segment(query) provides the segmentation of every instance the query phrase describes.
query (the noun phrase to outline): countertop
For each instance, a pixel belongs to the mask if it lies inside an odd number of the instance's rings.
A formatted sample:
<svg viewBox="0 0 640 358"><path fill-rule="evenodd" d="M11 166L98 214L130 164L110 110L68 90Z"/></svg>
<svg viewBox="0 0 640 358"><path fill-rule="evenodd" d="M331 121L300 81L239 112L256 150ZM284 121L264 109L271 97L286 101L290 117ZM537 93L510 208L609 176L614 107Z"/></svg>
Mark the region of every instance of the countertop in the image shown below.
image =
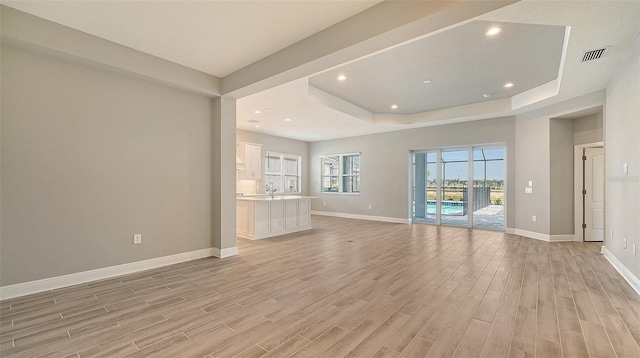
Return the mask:
<svg viewBox="0 0 640 358"><path fill-rule="evenodd" d="M314 196L289 195L275 195L273 198L269 195L257 195L255 196L237 196L236 199L246 201L269 201L288 200L311 199L318 198Z"/></svg>

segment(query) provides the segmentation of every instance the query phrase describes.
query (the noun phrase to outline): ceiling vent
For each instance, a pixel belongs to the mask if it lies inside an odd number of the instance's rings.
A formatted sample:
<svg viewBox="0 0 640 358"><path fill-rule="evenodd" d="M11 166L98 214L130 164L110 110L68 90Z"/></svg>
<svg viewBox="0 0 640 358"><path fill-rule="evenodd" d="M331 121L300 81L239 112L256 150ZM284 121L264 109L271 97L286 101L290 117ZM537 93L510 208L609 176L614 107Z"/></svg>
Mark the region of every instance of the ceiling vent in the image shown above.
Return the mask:
<svg viewBox="0 0 640 358"><path fill-rule="evenodd" d="M581 63L582 62L586 62L599 59L603 57L608 51L610 47L604 47L606 48L602 48L594 50L586 51L583 54Z"/></svg>

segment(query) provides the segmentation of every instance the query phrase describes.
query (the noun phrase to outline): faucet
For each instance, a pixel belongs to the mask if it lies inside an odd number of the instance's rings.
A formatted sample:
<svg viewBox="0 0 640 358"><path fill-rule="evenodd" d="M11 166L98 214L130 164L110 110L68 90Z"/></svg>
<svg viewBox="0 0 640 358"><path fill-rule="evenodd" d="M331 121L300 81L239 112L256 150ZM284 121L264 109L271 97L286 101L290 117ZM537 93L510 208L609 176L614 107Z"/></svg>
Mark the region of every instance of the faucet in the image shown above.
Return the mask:
<svg viewBox="0 0 640 358"><path fill-rule="evenodd" d="M270 182L265 185L265 191L266 193L270 193L272 199L273 199L276 191L277 191L275 187L273 182Z"/></svg>

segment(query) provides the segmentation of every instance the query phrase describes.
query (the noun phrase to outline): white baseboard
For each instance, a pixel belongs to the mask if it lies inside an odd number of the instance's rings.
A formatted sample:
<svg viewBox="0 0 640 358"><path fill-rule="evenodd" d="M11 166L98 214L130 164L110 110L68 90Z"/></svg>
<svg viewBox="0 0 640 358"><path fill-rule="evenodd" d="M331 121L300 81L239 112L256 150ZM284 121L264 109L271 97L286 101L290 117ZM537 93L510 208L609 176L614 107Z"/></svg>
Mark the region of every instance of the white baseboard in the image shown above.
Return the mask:
<svg viewBox="0 0 640 358"><path fill-rule="evenodd" d="M608 260L611 264L621 275L632 287L640 295L640 279L633 274L626 266L619 261L616 256L603 246L604 257Z"/></svg>
<svg viewBox="0 0 640 358"><path fill-rule="evenodd" d="M552 235L535 232L514 228L507 228L505 233L513 234L526 237L548 242L559 242L574 241L576 237L572 234L560 235Z"/></svg>
<svg viewBox="0 0 640 358"><path fill-rule="evenodd" d="M412 223L410 219L397 218L391 217L387 217L375 216L352 214L321 211L311 211L311 214L316 215L336 217L345 218L355 219L376 221L396 223L401 223L405 224Z"/></svg>
<svg viewBox="0 0 640 358"><path fill-rule="evenodd" d="M234 256L239 254L238 249L237 247L230 247L232 248L220 249L216 248L212 248L213 250L213 256L217 257L218 258L224 258Z"/></svg>
<svg viewBox="0 0 640 358"><path fill-rule="evenodd" d="M546 234L519 229L515 228L513 233L516 235L522 236L539 240L543 241L550 242L550 235Z"/></svg>
<svg viewBox="0 0 640 358"><path fill-rule="evenodd" d="M575 241L575 235L571 234L566 234L562 235L550 235L550 241L553 242L562 242Z"/></svg>
<svg viewBox="0 0 640 358"><path fill-rule="evenodd" d="M223 249L209 248L156 258L113 266L44 279L0 287L0 300L18 297L26 295L89 282L123 275L151 269L187 261L213 256L220 257L226 257L238 254L237 247Z"/></svg>

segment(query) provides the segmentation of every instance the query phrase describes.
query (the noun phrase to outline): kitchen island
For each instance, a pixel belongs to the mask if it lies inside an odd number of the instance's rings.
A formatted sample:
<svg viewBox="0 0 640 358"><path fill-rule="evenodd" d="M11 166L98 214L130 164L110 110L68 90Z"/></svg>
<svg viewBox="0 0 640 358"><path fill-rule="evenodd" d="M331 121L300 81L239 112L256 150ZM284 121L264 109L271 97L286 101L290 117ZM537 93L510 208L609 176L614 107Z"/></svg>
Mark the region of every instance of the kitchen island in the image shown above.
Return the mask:
<svg viewBox="0 0 640 358"><path fill-rule="evenodd" d="M311 199L316 197L294 195L268 196L237 196L236 213L237 228L236 233L238 237L255 240L311 229L310 205Z"/></svg>

